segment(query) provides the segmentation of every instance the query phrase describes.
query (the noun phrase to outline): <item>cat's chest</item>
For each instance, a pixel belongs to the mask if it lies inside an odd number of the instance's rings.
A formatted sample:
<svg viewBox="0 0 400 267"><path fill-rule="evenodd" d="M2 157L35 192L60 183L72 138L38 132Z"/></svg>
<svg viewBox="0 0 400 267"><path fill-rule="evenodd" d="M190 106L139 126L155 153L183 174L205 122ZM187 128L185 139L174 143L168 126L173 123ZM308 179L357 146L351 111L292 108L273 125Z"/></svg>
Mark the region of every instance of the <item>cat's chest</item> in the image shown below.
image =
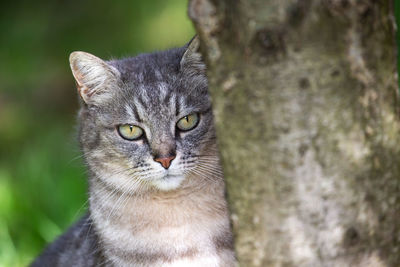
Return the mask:
<svg viewBox="0 0 400 267"><path fill-rule="evenodd" d="M177 218L177 222L170 225L165 221L165 225L159 225L164 221L161 217L160 220L153 220L137 221L133 223L123 222L119 223L111 221L103 221L101 228L102 235L109 243L129 249L138 250L145 248L151 248L151 250L165 250L169 251L178 250L182 251L190 249L194 247L200 247L204 248L212 244L212 237L219 229L218 225L222 224L219 218L203 218L197 221L192 221L180 222Z"/></svg>
<svg viewBox="0 0 400 267"><path fill-rule="evenodd" d="M141 266L219 266L217 252L214 245L213 238L217 229L210 224L204 225L188 224L175 227L164 227L160 228L156 231L150 227L144 230L138 232L132 231L132 228L120 228L109 227L103 233L103 239L109 248L108 255L111 258L121 266L125 265L130 266L134 265Z"/></svg>
<svg viewBox="0 0 400 267"><path fill-rule="evenodd" d="M215 244L215 237L228 228L229 224L225 215L216 213L213 217L194 210L187 210L183 207L169 207L168 211L164 210L168 207L156 208L147 207L147 209L130 209L130 213L126 210L120 212L118 220L108 217L104 217L104 213L93 211L92 216L96 217L97 225L101 239L106 248L106 255L120 266L219 266L218 261L219 261Z"/></svg>

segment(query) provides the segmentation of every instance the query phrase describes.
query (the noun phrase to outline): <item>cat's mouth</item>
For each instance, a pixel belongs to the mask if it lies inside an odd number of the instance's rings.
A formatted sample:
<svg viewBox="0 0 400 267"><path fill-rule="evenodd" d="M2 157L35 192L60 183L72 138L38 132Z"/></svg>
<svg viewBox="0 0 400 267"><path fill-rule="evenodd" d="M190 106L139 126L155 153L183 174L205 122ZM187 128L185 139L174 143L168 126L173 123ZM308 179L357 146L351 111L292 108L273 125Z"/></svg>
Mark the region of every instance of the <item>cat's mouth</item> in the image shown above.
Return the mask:
<svg viewBox="0 0 400 267"><path fill-rule="evenodd" d="M165 179L174 179L179 177L183 175L180 175L168 173L161 179L167 180Z"/></svg>

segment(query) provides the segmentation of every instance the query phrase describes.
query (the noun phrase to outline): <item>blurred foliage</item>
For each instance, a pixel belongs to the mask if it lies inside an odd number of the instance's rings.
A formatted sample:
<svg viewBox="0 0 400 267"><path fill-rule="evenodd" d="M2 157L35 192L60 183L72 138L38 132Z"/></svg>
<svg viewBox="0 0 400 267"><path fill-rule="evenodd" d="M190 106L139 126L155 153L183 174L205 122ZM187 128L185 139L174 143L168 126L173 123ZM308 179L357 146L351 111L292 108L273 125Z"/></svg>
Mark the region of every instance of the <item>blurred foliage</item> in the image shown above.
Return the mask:
<svg viewBox="0 0 400 267"><path fill-rule="evenodd" d="M105 59L123 57L185 44L195 33L186 11L187 0L125 0L113 1L99 0L69 1L65 0L13 1L0 1L0 266L25 266L42 250L46 243L50 242L83 214L87 207L86 175L75 136L75 117L78 107L77 95L68 62L69 53L75 50L87 51Z"/></svg>

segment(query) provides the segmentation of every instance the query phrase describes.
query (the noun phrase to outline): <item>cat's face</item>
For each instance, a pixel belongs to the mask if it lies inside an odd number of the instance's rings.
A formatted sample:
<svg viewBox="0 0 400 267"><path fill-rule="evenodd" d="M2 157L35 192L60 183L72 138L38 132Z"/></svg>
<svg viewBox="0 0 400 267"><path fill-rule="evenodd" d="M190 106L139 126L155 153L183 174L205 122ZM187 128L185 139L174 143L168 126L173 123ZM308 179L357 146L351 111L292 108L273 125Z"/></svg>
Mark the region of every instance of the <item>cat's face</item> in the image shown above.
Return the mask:
<svg viewBox="0 0 400 267"><path fill-rule="evenodd" d="M133 58L105 62L87 53L76 52L71 55L71 65L83 103L80 115L80 140L89 169L100 181L115 189L133 193L144 188L152 187L161 190L175 190L187 179L206 179L219 171L215 145L215 137L212 119L211 107L203 65L197 52L197 43L192 43L189 47L151 54L143 55Z"/></svg>

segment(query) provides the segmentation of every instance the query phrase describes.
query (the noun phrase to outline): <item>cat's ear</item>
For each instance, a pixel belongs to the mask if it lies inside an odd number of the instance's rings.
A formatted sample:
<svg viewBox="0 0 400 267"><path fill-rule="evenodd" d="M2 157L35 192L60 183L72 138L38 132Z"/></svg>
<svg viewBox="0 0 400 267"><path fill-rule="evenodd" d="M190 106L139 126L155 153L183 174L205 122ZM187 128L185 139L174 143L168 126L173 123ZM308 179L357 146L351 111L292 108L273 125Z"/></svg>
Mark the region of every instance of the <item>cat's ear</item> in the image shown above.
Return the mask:
<svg viewBox="0 0 400 267"><path fill-rule="evenodd" d="M120 75L118 70L99 58L89 53L77 51L72 53L69 58L71 69L77 85L78 92L85 103L96 105L100 104L112 97L112 87L118 86L117 85Z"/></svg>
<svg viewBox="0 0 400 267"><path fill-rule="evenodd" d="M183 55L180 63L181 69L185 71L186 70L198 72L205 73L206 66L203 61L202 58L200 51L200 41L198 36L196 35L186 46L186 50Z"/></svg>

